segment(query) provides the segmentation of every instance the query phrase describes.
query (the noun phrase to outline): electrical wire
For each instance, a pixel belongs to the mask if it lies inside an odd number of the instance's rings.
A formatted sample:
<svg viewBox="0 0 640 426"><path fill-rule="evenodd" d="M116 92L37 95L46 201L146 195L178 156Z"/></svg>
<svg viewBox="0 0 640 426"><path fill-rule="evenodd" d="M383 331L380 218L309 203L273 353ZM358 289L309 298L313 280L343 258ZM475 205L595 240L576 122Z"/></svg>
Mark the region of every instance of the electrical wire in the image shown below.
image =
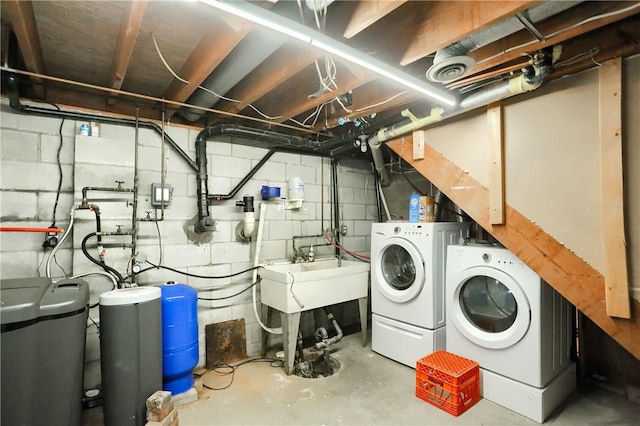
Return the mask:
<svg viewBox="0 0 640 426"><path fill-rule="evenodd" d="M390 97L380 102L364 107L354 110L357 112L359 112L379 106L383 105L397 98L398 97L403 95L409 92L408 90L405 90Z"/></svg>
<svg viewBox="0 0 640 426"><path fill-rule="evenodd" d="M54 202L52 222L51 227L56 227L56 214L60 196L62 185L63 177L63 173L60 156L63 145L63 136L62 132L65 119L66 118L62 118L59 129L59 143L56 156L56 160L58 169L59 176L58 185L57 189L55 202ZM50 104L60 111L60 107L56 104L52 103Z"/></svg>
<svg viewBox="0 0 640 426"><path fill-rule="evenodd" d="M204 379L205 376L211 373L215 373L222 377L231 375L231 378L228 384L219 388L214 388L203 383L203 387L210 390L223 390L229 388L233 383L236 371L240 366L255 362L262 362L269 363L269 366L273 368L284 368L284 362L282 359L272 358L251 358L233 365L229 364L219 364L207 370L200 374L194 374L195 377Z"/></svg>
<svg viewBox="0 0 640 426"><path fill-rule="evenodd" d="M257 269L264 267L260 265L252 267L235 273L221 276L211 276L195 274L186 272L170 267L162 265L156 265L147 260L146 263L150 264L153 268L146 268L137 273L139 274L153 269L162 269L169 270L176 273L183 275L197 278L212 279L220 279L229 278Z"/></svg>
<svg viewBox="0 0 640 426"><path fill-rule="evenodd" d="M574 56L563 61L560 61L554 64L554 68L556 68L573 65L582 61L589 58L597 64L600 65L594 60L594 56L599 52L599 47L593 47L588 51L580 53Z"/></svg>
<svg viewBox="0 0 640 426"><path fill-rule="evenodd" d="M259 276L258 279L250 284L249 286L238 292L231 295L216 298L212 298L198 297L198 300L207 301L218 301L225 300L238 296L243 293L251 289L255 286L262 280ZM197 289L198 292L209 291L215 290L213 289Z"/></svg>
<svg viewBox="0 0 640 426"><path fill-rule="evenodd" d="M159 254L159 260L158 265L161 265L163 261L163 250L162 245L161 234L158 222L156 219L155 223L157 231L158 236Z"/></svg>

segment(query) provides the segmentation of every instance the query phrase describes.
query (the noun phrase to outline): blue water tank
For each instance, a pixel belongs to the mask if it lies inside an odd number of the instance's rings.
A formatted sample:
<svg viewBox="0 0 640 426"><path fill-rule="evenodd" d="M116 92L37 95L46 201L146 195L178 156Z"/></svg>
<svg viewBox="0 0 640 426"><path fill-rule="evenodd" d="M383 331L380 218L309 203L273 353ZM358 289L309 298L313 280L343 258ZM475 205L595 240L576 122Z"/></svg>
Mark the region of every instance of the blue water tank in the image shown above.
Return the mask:
<svg viewBox="0 0 640 426"><path fill-rule="evenodd" d="M183 393L194 387L193 369L197 365L199 357L198 340L197 305L197 290L185 284L178 284L170 283L160 285L162 296L162 331L163 353L163 390L169 391L174 395Z"/></svg>

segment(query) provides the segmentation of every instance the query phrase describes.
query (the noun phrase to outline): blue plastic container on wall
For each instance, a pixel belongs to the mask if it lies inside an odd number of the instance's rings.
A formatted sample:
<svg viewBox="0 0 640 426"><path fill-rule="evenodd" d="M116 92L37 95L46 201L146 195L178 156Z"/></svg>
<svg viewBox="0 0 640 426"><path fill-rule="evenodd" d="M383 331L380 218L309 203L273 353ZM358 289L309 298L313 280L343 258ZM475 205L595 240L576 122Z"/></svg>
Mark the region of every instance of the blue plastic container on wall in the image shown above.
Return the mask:
<svg viewBox="0 0 640 426"><path fill-rule="evenodd" d="M163 390L169 391L174 395L183 393L194 387L193 369L197 365L199 357L198 340L197 305L197 290L187 285L183 284L167 283L159 286L162 294L162 320L163 364Z"/></svg>

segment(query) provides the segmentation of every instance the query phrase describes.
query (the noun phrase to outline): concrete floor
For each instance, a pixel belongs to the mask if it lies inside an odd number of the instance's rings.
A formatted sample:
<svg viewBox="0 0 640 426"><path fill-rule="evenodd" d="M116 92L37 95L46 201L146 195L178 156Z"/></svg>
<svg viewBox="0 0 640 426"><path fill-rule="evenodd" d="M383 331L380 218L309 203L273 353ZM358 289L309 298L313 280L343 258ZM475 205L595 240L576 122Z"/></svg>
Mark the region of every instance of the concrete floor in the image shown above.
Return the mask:
<svg viewBox="0 0 640 426"><path fill-rule="evenodd" d="M461 416L455 417L415 397L415 370L381 356L371 351L370 346L362 347L359 333L347 336L337 344L332 355L341 363L341 370L333 376L317 379L306 379L295 376L286 376L281 368L270 367L267 363L250 363L237 368L230 388L217 391L204 389L199 395L199 401L179 407L179 422L180 426L212 425L397 425L536 425L537 423L483 398ZM640 405L628 401L624 396L596 387L580 387L546 419L545 425L637 425L640 417ZM102 426L102 409L99 407L84 411L84 426ZM203 376L202 381L207 386L218 388L229 384L231 376L220 376L212 372Z"/></svg>

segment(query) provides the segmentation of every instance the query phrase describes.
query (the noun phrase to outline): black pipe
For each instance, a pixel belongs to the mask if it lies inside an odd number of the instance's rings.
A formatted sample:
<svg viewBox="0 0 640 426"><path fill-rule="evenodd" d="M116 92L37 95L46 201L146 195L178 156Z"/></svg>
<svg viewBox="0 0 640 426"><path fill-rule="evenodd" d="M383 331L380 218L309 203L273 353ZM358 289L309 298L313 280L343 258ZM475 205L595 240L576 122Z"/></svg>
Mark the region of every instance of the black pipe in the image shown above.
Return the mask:
<svg viewBox="0 0 640 426"><path fill-rule="evenodd" d="M197 182L198 214L198 222L195 227L196 232L201 233L213 230L214 224L209 212L209 203L213 201L221 201L228 200L236 196L239 191L276 152L283 152L321 156L328 156L328 154L317 149L314 142L307 138L282 134L270 131L252 129L247 127L231 125L218 125L203 129L196 137L196 161L198 165ZM206 151L206 143L209 138L222 135L248 138L255 140L264 140L282 145L272 147L267 153L239 183L227 194L209 194ZM310 146L316 149L315 151L308 151ZM302 149L305 145L307 149Z"/></svg>
<svg viewBox="0 0 640 426"><path fill-rule="evenodd" d="M7 77L6 91L12 108L25 113L33 113L41 115L50 115L78 120L97 121L107 123L131 126L136 126L136 120L122 118L118 118L93 114L61 110L56 110L35 106L30 106L21 104L18 91L17 77L14 74ZM198 170L196 162L192 160L173 139L165 133L164 139L187 163L190 167L196 171ZM153 130L160 135L164 134L160 126L152 122L140 121L139 126Z"/></svg>
<svg viewBox="0 0 640 426"><path fill-rule="evenodd" d="M377 212L378 223L382 222L382 208L381 201L382 195L380 190L379 179L378 173L376 173L374 162L370 163L373 176L374 176L375 193ZM387 220L391 220L391 218L387 218Z"/></svg>
<svg viewBox="0 0 640 426"><path fill-rule="evenodd" d="M336 159L332 158L331 162L332 168L332 177L333 193L334 213L334 217L335 225L333 239L337 246L340 246L340 221L339 202L337 168L338 164ZM335 254L338 258L340 255L340 249L337 247L335 247Z"/></svg>
<svg viewBox="0 0 640 426"><path fill-rule="evenodd" d="M96 232L90 233L86 235L83 239L81 243L81 249L83 253L90 261L104 269L107 272L112 274L116 276L118 280L118 284L123 284L125 282L123 277L118 271L102 262L99 261L91 256L86 247L86 244L89 238L96 236ZM121 288L120 285L117 287Z"/></svg>

